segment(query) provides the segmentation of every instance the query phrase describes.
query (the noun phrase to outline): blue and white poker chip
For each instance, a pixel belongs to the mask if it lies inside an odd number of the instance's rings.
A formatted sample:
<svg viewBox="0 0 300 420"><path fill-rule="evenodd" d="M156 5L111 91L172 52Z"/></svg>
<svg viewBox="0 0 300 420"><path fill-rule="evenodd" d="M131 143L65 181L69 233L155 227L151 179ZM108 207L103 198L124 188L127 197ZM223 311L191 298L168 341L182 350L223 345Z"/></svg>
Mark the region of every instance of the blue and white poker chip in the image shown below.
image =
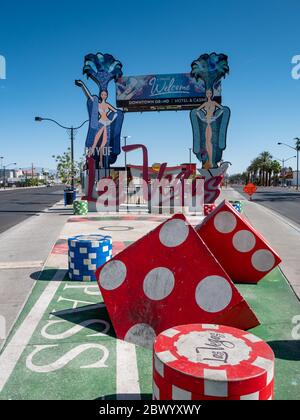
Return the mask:
<svg viewBox="0 0 300 420"><path fill-rule="evenodd" d="M69 249L68 253L69 273L69 279L76 281L96 281L95 272L99 267L112 258L112 238L109 236L105 236L97 234L90 234L88 235L78 235L68 239L68 243Z"/></svg>

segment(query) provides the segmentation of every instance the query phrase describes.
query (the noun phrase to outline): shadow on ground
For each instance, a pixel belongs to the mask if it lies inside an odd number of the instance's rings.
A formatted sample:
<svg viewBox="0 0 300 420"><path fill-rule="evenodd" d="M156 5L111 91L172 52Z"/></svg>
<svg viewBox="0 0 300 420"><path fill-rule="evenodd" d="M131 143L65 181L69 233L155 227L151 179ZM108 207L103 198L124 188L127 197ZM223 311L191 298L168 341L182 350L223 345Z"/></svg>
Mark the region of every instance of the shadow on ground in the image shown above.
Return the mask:
<svg viewBox="0 0 300 420"><path fill-rule="evenodd" d="M269 341L268 343L274 352L276 358L286 360L296 361L300 361L300 340L278 340L276 341Z"/></svg>
<svg viewBox="0 0 300 420"><path fill-rule="evenodd" d="M62 269L50 268L49 269L45 269L34 272L30 274L30 278L34 280L45 281L61 281L61 278L62 277L58 276L58 280L53 280L53 276L58 272L65 272L64 281L69 281L68 272L67 274L66 269Z"/></svg>
<svg viewBox="0 0 300 420"><path fill-rule="evenodd" d="M102 302L95 304L77 307L51 313L55 317L62 319L76 325L84 325L84 328L111 337L116 338L116 335L110 320L105 304Z"/></svg>

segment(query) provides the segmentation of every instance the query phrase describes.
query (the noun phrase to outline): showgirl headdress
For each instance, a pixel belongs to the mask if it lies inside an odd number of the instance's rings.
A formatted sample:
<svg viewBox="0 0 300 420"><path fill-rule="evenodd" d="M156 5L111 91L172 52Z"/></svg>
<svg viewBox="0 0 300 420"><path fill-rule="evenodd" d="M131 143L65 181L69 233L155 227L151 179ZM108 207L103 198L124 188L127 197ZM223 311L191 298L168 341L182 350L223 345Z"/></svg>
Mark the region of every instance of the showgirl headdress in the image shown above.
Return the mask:
<svg viewBox="0 0 300 420"><path fill-rule="evenodd" d="M115 59L112 55L108 54L103 54L99 52L96 54L90 54L86 55L84 61L83 74L86 74L88 78L91 78L99 87L100 91L107 90L108 84L112 79L116 80L122 76L122 65L120 61Z"/></svg>
<svg viewBox="0 0 300 420"><path fill-rule="evenodd" d="M223 77L229 72L228 60L228 56L224 54L218 54L214 53L208 54L203 54L196 60L192 62L191 67L192 67L191 76L195 78L197 82L200 79L205 82L206 89L213 90L215 86L220 80Z"/></svg>

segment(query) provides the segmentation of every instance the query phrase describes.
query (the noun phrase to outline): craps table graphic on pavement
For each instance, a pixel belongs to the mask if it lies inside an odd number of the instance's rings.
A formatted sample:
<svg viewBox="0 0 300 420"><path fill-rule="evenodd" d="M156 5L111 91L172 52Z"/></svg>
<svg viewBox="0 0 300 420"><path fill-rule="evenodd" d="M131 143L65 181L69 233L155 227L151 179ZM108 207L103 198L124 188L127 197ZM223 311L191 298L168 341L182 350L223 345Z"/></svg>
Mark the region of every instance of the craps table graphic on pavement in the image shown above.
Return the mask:
<svg viewBox="0 0 300 420"><path fill-rule="evenodd" d="M68 258L68 249L67 238L81 233L92 234L101 226L106 226L128 224L129 219L120 214L114 216L81 218L71 217L60 235L32 292L13 329L10 333L0 354L0 399L49 399L69 399L73 400L86 399L151 399L153 378L152 369L152 350L116 338L113 325L96 283L83 283L69 280L67 272ZM237 291L251 306L262 323L244 334L252 333L269 343L276 356L275 383L275 399L300 399L298 380L300 374L298 358L298 341L291 338L291 332L295 325L290 321L299 315L299 302L281 271L278 267L271 271L257 284L236 284ZM129 216L134 229L129 232L113 232L113 255L117 257L139 237L143 237L145 230L150 231L166 218L135 216ZM166 381L163 386L157 377L157 386L167 392L172 392L172 382ZM259 391L259 399L266 399L272 384ZM127 307L134 314L133 302L129 301ZM171 307L171 315L179 309L176 305ZM210 397L206 395L205 399L228 398L232 397ZM133 251L132 265L137 261ZM184 389L183 384L178 384L178 388ZM223 324L222 320L218 319L217 324ZM154 241L153 250L158 245Z"/></svg>

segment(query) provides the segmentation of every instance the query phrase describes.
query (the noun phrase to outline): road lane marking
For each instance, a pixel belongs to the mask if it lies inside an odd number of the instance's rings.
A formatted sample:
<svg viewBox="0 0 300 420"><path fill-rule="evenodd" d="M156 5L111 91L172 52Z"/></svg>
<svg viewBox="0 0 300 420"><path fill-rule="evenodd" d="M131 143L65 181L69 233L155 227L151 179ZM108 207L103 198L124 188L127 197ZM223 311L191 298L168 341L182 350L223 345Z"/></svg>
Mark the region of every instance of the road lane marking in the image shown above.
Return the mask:
<svg viewBox="0 0 300 420"><path fill-rule="evenodd" d="M66 270L57 270L53 278L49 283L20 326L0 356L0 392L2 391L6 383L13 371L18 361L29 342L34 332L42 318L46 309L52 300L66 273Z"/></svg>

